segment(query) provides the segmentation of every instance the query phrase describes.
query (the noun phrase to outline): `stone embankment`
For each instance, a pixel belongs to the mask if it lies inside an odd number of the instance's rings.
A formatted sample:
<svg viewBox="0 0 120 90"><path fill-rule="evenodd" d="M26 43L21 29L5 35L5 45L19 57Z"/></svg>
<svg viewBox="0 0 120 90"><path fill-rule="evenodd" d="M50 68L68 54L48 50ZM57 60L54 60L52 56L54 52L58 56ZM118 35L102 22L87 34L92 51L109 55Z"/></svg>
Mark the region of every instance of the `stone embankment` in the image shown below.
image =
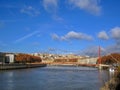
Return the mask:
<svg viewBox="0 0 120 90"><path fill-rule="evenodd" d="M98 65L94 64L84 64L73 62L55 62L53 63L46 63L47 65L58 66L78 66L91 67L96 67Z"/></svg>
<svg viewBox="0 0 120 90"><path fill-rule="evenodd" d="M38 64L32 63L30 64L0 64L0 70L5 70L18 69L23 69L30 68L41 67L45 67L46 65L47 64L42 64L36 63Z"/></svg>

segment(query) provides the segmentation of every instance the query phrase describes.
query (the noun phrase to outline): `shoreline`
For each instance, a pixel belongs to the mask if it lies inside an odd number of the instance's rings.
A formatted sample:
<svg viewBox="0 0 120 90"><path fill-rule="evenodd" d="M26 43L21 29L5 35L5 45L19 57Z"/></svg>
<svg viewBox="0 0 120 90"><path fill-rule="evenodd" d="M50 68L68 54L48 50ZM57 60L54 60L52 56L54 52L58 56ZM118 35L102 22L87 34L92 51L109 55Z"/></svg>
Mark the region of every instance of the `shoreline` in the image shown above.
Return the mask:
<svg viewBox="0 0 120 90"><path fill-rule="evenodd" d="M65 67L69 66L74 67L72 66L81 67L79 66L84 67L92 67L97 68L96 65L97 64L88 64L90 65L86 64L74 63L29 63L23 64L21 63L17 64L19 63L15 63L11 64L0 64L0 70L8 70L17 69L21 69L34 68L40 67L53 66L61 66Z"/></svg>
<svg viewBox="0 0 120 90"><path fill-rule="evenodd" d="M45 63L49 66L76 66L80 67L78 66L89 67L96 67L96 64L87 64L75 63Z"/></svg>
<svg viewBox="0 0 120 90"><path fill-rule="evenodd" d="M6 64L0 65L0 70L7 70L20 69L25 69L30 68L43 67L48 66L45 64L40 64L33 63L29 64Z"/></svg>
<svg viewBox="0 0 120 90"><path fill-rule="evenodd" d="M107 82L106 82L104 86L100 88L102 89L99 90L120 90L120 73L116 73L118 74L116 75Z"/></svg>

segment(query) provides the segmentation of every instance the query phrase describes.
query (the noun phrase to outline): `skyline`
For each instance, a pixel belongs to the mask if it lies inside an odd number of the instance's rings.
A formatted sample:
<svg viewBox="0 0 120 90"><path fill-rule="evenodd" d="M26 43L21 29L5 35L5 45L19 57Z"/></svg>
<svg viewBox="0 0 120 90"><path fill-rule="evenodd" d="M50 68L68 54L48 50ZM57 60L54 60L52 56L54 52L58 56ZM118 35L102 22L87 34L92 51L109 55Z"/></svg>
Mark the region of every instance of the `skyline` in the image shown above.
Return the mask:
<svg viewBox="0 0 120 90"><path fill-rule="evenodd" d="M112 1L113 0L104 0L106 1L100 0L31 0L27 1L21 0L0 0L0 52L21 52L25 53L44 52L49 51L47 52L56 53L73 53L84 54L89 55L96 54L98 50L98 46L102 46L102 52L105 54L111 53L118 52L120 53L120 11L119 6L120 8L120 1L116 0Z"/></svg>

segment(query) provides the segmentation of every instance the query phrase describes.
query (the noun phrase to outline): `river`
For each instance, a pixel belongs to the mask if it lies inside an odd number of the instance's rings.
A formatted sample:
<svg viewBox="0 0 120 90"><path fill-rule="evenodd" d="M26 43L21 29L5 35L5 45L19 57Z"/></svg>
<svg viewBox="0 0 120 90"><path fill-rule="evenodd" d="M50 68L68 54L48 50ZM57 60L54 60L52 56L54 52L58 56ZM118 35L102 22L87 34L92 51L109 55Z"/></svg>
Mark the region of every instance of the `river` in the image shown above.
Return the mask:
<svg viewBox="0 0 120 90"><path fill-rule="evenodd" d="M26 69L12 70L8 70L0 71L0 90L98 90L103 86L105 82L109 80L109 72L107 71L102 70L102 71L97 70L97 68L81 67L72 67L54 66L46 66L48 67L32 68Z"/></svg>

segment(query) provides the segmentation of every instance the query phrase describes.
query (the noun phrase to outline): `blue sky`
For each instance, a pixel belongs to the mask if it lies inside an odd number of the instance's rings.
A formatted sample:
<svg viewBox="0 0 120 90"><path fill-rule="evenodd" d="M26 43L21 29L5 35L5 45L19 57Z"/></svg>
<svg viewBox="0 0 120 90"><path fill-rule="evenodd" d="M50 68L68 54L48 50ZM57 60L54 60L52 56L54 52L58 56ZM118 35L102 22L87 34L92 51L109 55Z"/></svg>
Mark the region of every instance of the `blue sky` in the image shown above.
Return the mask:
<svg viewBox="0 0 120 90"><path fill-rule="evenodd" d="M109 53L114 52L120 52L120 45L119 47L120 41L120 1L118 0L64 0L0 0L0 52L18 52L29 53L40 52L63 53L81 53L92 54L97 52L97 49L99 45L102 47L102 51Z"/></svg>

